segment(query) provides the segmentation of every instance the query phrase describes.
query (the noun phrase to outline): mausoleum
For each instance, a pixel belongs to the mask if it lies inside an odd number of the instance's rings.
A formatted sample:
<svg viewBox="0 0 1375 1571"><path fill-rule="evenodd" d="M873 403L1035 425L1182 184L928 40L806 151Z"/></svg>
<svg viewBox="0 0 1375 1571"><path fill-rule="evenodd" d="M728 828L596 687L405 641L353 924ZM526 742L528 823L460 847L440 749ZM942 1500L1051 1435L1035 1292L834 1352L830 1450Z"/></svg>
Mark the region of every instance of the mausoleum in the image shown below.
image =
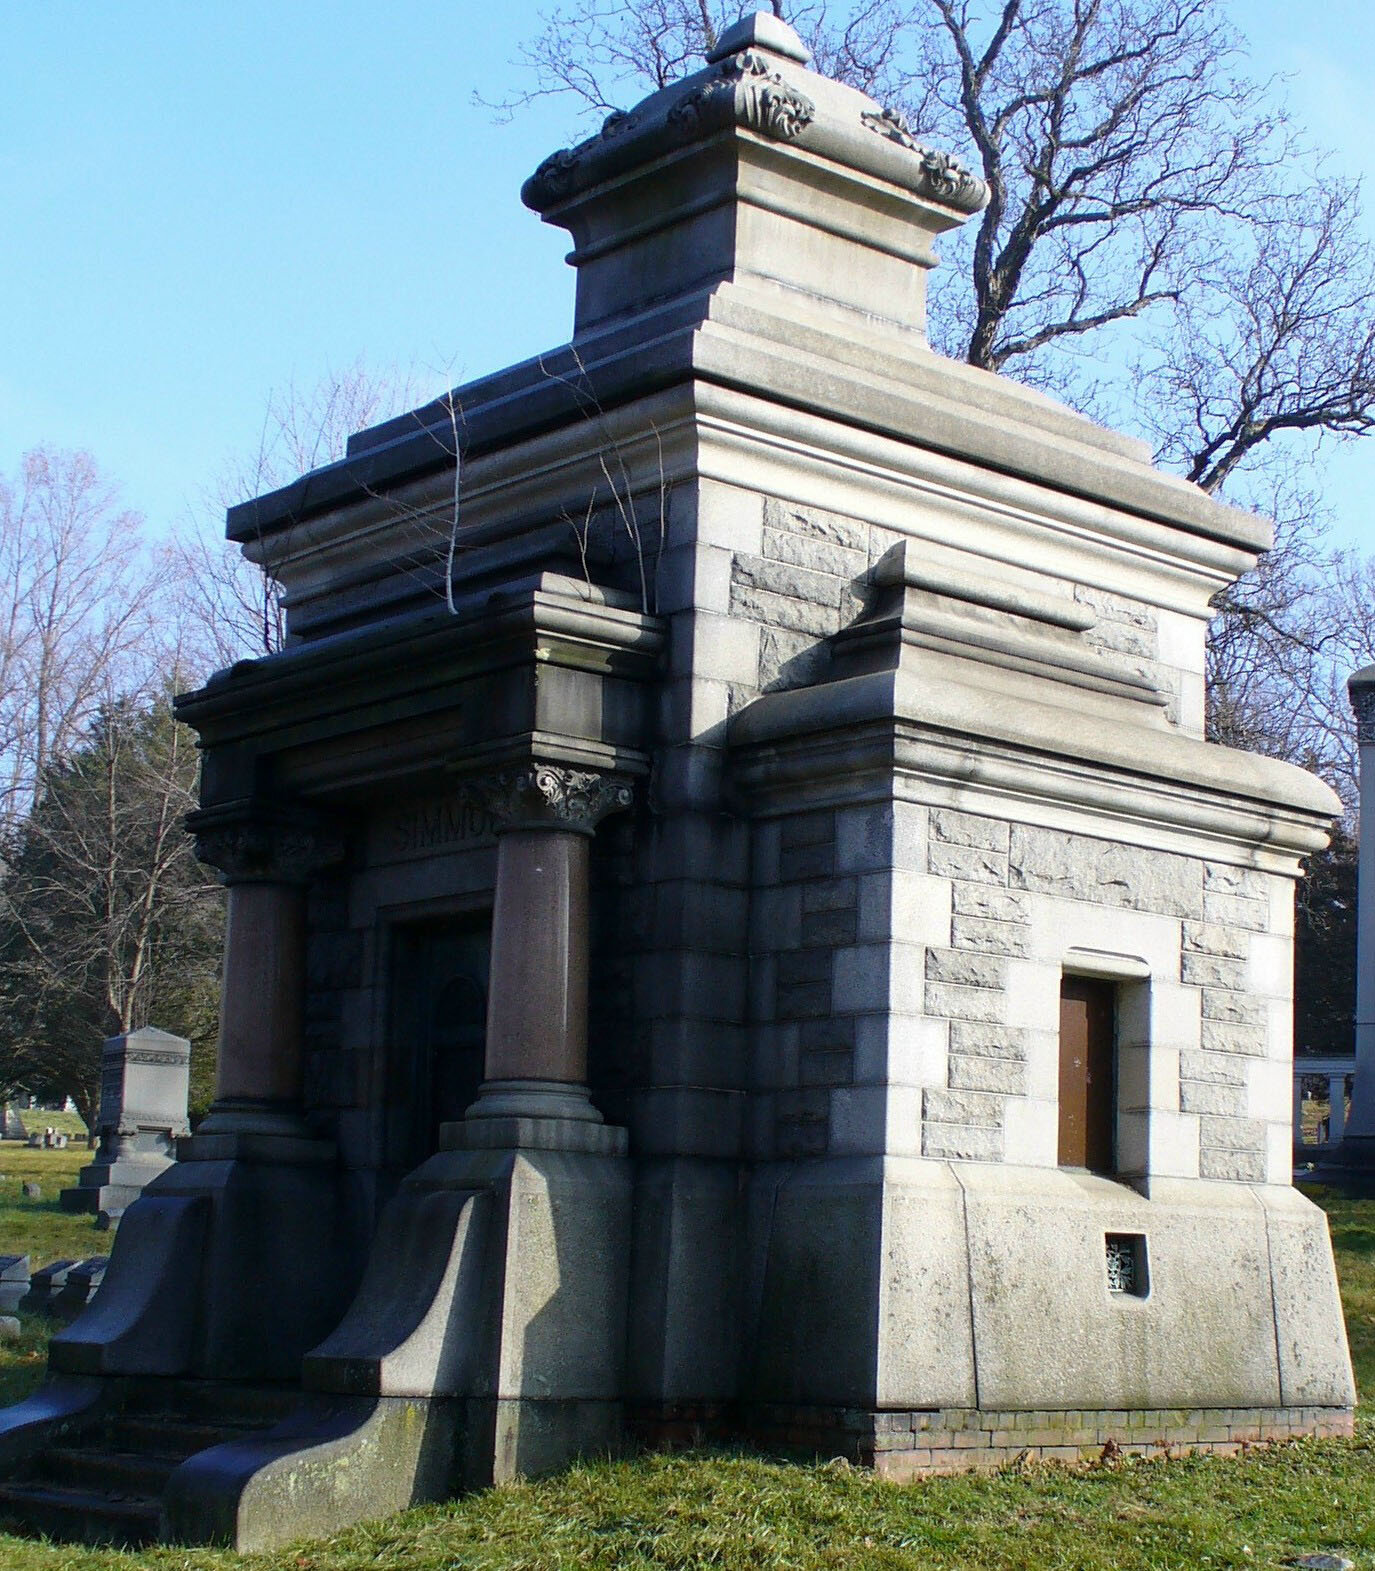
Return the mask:
<svg viewBox="0 0 1375 1571"><path fill-rule="evenodd" d="M1293 883L1340 804L1307 773L1204 741L1204 640L1211 599L1257 560L1270 527L1153 468L1147 450L1022 387L932 353L924 325L936 241L983 205L983 185L870 98L812 72L792 30L759 14L732 27L704 66L539 166L523 199L572 236L578 295L572 343L353 438L345 459L229 512L229 535L283 587L289 647L222 672L179 704L204 749L197 845L229 890L217 1102L123 1219L105 1282L85 1315L54 1341L45 1390L0 1419L0 1509L90 1532L264 1545L631 1443L733 1435L841 1454L899 1476L1036 1454L1067 1457L1349 1431L1354 1393L1325 1220L1290 1184ZM70 1480L153 1429L167 1444L118 1504Z"/></svg>

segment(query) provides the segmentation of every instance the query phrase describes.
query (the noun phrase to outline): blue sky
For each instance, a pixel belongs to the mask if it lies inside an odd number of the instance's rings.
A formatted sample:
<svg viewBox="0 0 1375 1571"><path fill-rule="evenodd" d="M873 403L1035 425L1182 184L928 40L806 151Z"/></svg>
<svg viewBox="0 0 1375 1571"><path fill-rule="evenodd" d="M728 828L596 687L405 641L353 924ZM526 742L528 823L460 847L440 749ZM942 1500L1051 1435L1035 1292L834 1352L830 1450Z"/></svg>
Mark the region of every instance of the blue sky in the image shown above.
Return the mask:
<svg viewBox="0 0 1375 1571"><path fill-rule="evenodd" d="M317 0L9 0L0 38L0 473L37 442L88 449L155 527L180 514L230 458L253 447L269 392L293 380L303 387L361 357L375 367L409 366L426 392L507 364L565 340L572 324L572 273L562 263L568 237L543 225L518 202L521 180L576 131L573 105L546 100L503 126L471 102L474 89L497 97L520 83L512 61L521 31L489 4L387 5ZM1252 44L1257 73L1285 72L1293 111L1350 175L1364 173L1375 138L1368 72L1375 59L1375 13L1353 0L1325 4L1319 23L1291 1L1253 0L1233 12ZM1375 439L1335 454L1330 474L1343 539L1375 551L1366 495L1375 480Z"/></svg>

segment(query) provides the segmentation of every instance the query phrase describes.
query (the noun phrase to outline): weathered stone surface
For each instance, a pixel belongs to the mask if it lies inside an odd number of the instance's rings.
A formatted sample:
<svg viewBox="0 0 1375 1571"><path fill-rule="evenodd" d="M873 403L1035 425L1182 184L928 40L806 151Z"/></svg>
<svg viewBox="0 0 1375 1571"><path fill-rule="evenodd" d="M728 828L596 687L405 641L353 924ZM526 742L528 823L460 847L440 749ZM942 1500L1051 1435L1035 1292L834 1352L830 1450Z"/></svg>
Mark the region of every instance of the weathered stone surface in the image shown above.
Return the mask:
<svg viewBox="0 0 1375 1571"><path fill-rule="evenodd" d="M1138 848L1017 824L1011 833L1010 886L1096 904L1195 918L1202 916L1202 884L1200 864L1170 852L1143 852Z"/></svg>
<svg viewBox="0 0 1375 1571"><path fill-rule="evenodd" d="M1211 1051L1198 1051L1186 1050L1180 1053L1180 1076L1182 1081L1234 1086L1244 1086L1246 1079L1245 1063L1239 1061L1236 1055Z"/></svg>
<svg viewBox="0 0 1375 1571"><path fill-rule="evenodd" d="M954 950L927 948L925 958L925 975L932 981L971 987L1000 989L1005 986L1007 978L1006 962L1000 956Z"/></svg>
<svg viewBox="0 0 1375 1571"><path fill-rule="evenodd" d="M1020 1060L987 1056L977 1056L952 1053L949 1058L949 1085L951 1089L960 1089L1020 1096L1025 1090L1025 1064Z"/></svg>
<svg viewBox="0 0 1375 1571"><path fill-rule="evenodd" d="M1021 1061L1027 1057L1027 1034L1024 1029L1004 1024L990 1024L956 1021L951 1024L950 1049L952 1053L1000 1058Z"/></svg>
<svg viewBox="0 0 1375 1571"><path fill-rule="evenodd" d="M968 846L989 850L1006 851L1009 845L1010 826L1007 822L939 808L930 813L930 830L932 838L952 844Z"/></svg>
<svg viewBox="0 0 1375 1571"><path fill-rule="evenodd" d="M1028 924L1031 919L1030 897L1025 893L993 888L982 884L958 883L952 887L952 907L956 916L997 921L1012 924Z"/></svg>
<svg viewBox="0 0 1375 1571"><path fill-rule="evenodd" d="M1182 923L1182 945L1185 950L1242 960L1246 959L1250 951L1250 941L1248 932L1215 923L1187 921Z"/></svg>
<svg viewBox="0 0 1375 1571"><path fill-rule="evenodd" d="M955 986L928 982L925 989L925 1009L928 1014L959 1021L999 1022L1004 1018L1006 1007L1005 995L998 989Z"/></svg>
<svg viewBox="0 0 1375 1571"><path fill-rule="evenodd" d="M1240 961L1184 951L1181 955L1180 976L1185 984L1203 987L1242 990L1246 984L1245 964Z"/></svg>
<svg viewBox="0 0 1375 1571"><path fill-rule="evenodd" d="M932 841L928 848L928 871L935 875L993 885L1006 885L1008 878L1008 859L1005 853Z"/></svg>
<svg viewBox="0 0 1375 1571"><path fill-rule="evenodd" d="M1258 1057L1264 1056L1267 1050L1267 1042L1263 1027L1204 1019L1201 1029L1201 1045L1204 1050L1211 1053L1244 1055Z"/></svg>
<svg viewBox="0 0 1375 1571"><path fill-rule="evenodd" d="M1030 950L1030 936L1026 925L1014 922L984 920L979 918L958 916L952 919L951 939L953 946L958 949L1009 956L1025 956Z"/></svg>

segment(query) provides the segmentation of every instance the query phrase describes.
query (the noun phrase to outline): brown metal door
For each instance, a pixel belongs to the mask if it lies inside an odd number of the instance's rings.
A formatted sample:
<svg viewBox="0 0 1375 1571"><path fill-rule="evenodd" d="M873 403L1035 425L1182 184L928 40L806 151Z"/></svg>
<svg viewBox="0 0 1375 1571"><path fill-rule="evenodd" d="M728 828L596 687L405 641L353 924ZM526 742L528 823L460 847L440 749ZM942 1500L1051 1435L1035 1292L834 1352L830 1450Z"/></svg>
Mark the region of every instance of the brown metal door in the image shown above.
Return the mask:
<svg viewBox="0 0 1375 1571"><path fill-rule="evenodd" d="M1067 976L1062 979L1060 1010L1059 1165L1109 1173L1115 1169L1115 985L1098 979Z"/></svg>

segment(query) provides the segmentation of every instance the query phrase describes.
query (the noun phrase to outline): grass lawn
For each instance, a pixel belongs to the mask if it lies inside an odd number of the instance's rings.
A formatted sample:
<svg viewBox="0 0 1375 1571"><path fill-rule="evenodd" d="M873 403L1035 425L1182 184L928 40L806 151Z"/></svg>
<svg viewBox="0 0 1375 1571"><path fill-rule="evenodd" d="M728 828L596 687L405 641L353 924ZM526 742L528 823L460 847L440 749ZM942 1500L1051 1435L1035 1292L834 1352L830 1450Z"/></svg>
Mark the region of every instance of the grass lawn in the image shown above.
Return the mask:
<svg viewBox="0 0 1375 1571"><path fill-rule="evenodd" d="M95 1215L64 1213L58 1197L63 1188L75 1186L79 1169L93 1160L83 1137L65 1150L34 1149L17 1142L0 1142L0 1254L29 1254L31 1270L57 1259L108 1254L111 1235L94 1231ZM37 1183L42 1193L39 1199L25 1199L21 1186L27 1181Z"/></svg>
<svg viewBox="0 0 1375 1571"><path fill-rule="evenodd" d="M1297 1555L1328 1551L1375 1569L1375 1420L1361 1417L1355 1442L1299 1442L1251 1451L1238 1458L1127 1462L1074 1471L1052 1466L894 1486L846 1465L781 1462L743 1453L709 1453L583 1464L554 1479L492 1490L443 1507L429 1507L280 1553L242 1558L214 1550L161 1549L123 1554L0 1537L2 1571L206 1571L233 1566L262 1571L361 1571L403 1566L408 1571L613 1571L964 1571L1184 1571L1281 1566ZM1330 1214L1359 1385L1368 1404L1375 1398L1375 1202L1314 1193ZM13 1392L40 1372L39 1343L0 1353L0 1388Z"/></svg>

